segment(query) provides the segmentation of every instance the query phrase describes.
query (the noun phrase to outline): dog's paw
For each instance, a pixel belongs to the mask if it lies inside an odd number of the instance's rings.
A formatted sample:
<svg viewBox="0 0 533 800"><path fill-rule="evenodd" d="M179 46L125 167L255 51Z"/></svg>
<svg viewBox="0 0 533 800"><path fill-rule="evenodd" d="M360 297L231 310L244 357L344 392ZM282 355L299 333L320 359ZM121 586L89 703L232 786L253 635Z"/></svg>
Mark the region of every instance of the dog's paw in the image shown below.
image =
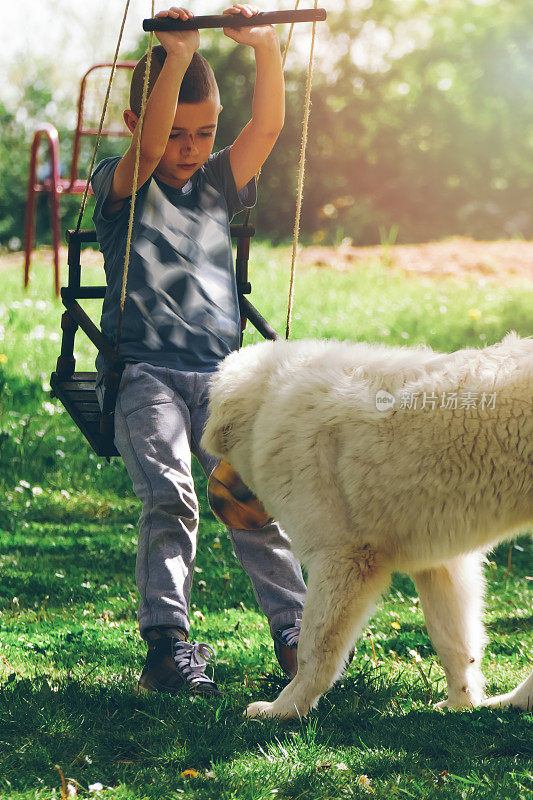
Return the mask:
<svg viewBox="0 0 533 800"><path fill-rule="evenodd" d="M533 697L526 695L522 696L515 691L507 694L503 694L485 699L481 705L494 708L506 708L511 707L525 711L529 711L533 710Z"/></svg>
<svg viewBox="0 0 533 800"><path fill-rule="evenodd" d="M465 685L460 688L448 687L448 695L447 699L435 704L434 709L466 710L474 708L479 706L484 702L485 696L482 686L474 682L470 685Z"/></svg>
<svg viewBox="0 0 533 800"><path fill-rule="evenodd" d="M464 700L453 700L450 698L448 698L433 705L434 709L438 710L442 710L446 709L453 710L470 709L473 707L471 702Z"/></svg>
<svg viewBox="0 0 533 800"><path fill-rule="evenodd" d="M436 710L441 710L452 709L456 708L456 706L450 703L449 699L438 702L432 706Z"/></svg>
<svg viewBox="0 0 533 800"><path fill-rule="evenodd" d="M272 717L276 715L272 711L274 705L275 704L263 701L259 701L249 704L244 715L249 718L254 718L259 716L268 717Z"/></svg>
<svg viewBox="0 0 533 800"><path fill-rule="evenodd" d="M473 703L469 700L465 698L461 697L454 700L450 697L445 700L441 700L440 703L434 703L436 704L432 707L437 710L448 709L451 711L459 711L471 708L481 703Z"/></svg>
<svg viewBox="0 0 533 800"><path fill-rule="evenodd" d="M249 718L260 717L276 718L286 720L297 718L301 716L295 706L289 708L282 706L279 702L268 703L270 702L259 701L251 704L247 707L245 715Z"/></svg>

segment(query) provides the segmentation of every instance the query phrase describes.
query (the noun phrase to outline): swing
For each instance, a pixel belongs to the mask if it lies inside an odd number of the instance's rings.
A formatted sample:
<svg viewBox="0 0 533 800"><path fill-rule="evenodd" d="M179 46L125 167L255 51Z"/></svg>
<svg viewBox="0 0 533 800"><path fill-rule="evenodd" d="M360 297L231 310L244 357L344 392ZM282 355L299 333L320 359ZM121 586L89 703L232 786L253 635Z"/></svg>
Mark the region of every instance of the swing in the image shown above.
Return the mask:
<svg viewBox="0 0 533 800"><path fill-rule="evenodd" d="M97 243L96 231L80 229L112 84L129 4L127 0L110 76L99 129L76 228L67 232L68 252L68 284L61 289L61 297L65 310L61 323L62 333L61 350L56 367L50 378L51 394L59 399L96 454L108 459L119 455L114 443L114 409L124 365L119 358L120 332L125 299L137 181L137 173L134 177L116 346L109 341L86 313L78 301L86 299L104 299L106 286L87 286L82 284L81 246L86 243ZM147 96L148 79L154 31L256 26L290 22L291 26L283 59L284 66L295 22L313 21L313 32L308 72L298 182L298 191L293 243L286 334L289 338L294 289L294 278L302 196L316 21L326 20L326 10L316 8L298 10L299 0L294 11L268 12L260 13L251 18L227 15L216 15L195 17L185 22L171 18L155 18L152 1L152 18L144 20L143 29L151 32L139 124L142 128ZM229 465L222 462L209 479L208 497L212 510L225 524L246 529L256 529L264 526L269 519L258 500L252 495ZM248 320L265 339L277 340L281 338L245 296L252 292L248 276L250 239L256 231L249 221L249 211L245 223L230 226L231 237L237 241L235 265L239 306L241 317L241 339ZM80 327L103 357L105 364L102 410L99 404L96 390L97 372L75 372L74 341ZM137 151L137 164L140 152L140 136Z"/></svg>

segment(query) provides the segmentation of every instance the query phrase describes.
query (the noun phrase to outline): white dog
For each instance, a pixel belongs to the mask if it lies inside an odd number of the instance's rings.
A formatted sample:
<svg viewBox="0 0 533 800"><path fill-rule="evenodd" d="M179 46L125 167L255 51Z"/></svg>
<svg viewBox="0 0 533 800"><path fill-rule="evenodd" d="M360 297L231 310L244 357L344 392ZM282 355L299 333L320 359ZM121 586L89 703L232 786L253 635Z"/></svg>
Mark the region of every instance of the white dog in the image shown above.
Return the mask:
<svg viewBox="0 0 533 800"><path fill-rule="evenodd" d="M386 346L319 341L265 342L227 356L212 380L209 417L202 443L206 450L228 460L290 536L294 552L308 568L309 579L299 644L297 675L273 703L257 702L248 706L248 716L264 715L288 718L305 714L342 672L348 654L394 570L414 576L430 636L447 675L448 697L440 706L459 707L484 703L533 707L533 673L512 693L485 701L480 663L485 639L482 621L484 583L482 575L482 553L533 521L533 341L510 334L500 343L482 350L466 349L444 356L426 348L391 348Z"/></svg>

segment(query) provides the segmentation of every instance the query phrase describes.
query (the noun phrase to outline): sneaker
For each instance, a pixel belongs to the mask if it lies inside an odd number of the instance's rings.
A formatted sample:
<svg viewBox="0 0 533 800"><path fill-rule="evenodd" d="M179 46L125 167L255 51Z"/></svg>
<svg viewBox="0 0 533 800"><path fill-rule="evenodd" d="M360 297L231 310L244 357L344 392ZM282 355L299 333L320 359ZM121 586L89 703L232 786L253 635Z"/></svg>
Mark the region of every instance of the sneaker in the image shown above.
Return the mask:
<svg viewBox="0 0 533 800"><path fill-rule="evenodd" d="M286 677L290 679L294 678L297 672L297 649L300 632L301 621L297 620L294 626L289 626L276 631L273 637L275 655Z"/></svg>
<svg viewBox="0 0 533 800"><path fill-rule="evenodd" d="M298 666L297 661L297 650L301 625L301 621L296 621L294 626L281 629L276 632L273 637L275 654L280 665L286 677L292 680L296 675ZM346 665L350 664L355 656L355 650L353 647L348 655Z"/></svg>
<svg viewBox="0 0 533 800"><path fill-rule="evenodd" d="M204 643L195 642L191 643L183 640L178 635L160 635L148 642L148 651L145 664L138 682L139 690L143 692L155 691L175 695L179 692L184 691L205 696L221 696L222 693L212 679L205 673L211 657L216 657L214 652L210 646Z"/></svg>

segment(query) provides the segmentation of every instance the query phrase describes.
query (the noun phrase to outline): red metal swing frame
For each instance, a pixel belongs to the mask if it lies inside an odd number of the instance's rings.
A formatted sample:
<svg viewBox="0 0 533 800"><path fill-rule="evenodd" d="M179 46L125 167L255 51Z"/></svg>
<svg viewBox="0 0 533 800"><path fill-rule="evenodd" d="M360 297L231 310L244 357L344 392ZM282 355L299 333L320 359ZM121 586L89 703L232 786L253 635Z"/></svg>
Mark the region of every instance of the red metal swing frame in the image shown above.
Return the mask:
<svg viewBox="0 0 533 800"><path fill-rule="evenodd" d="M34 248L35 228L35 207L37 194L44 194L49 197L50 207L54 272L54 285L55 295L59 297L60 285L60 270L59 251L61 240L59 199L63 195L83 195L87 180L78 178L78 167L82 136L97 136L98 129L84 124L84 108L88 77L98 69L109 69L113 66L111 61L92 65L83 76L80 85L77 108L77 122L74 134L69 174L65 179L60 176L60 149L58 132L54 125L47 123L41 124L34 134L30 150L30 158L25 221L24 248L25 253L24 274L24 287L27 288L30 278L31 259ZM48 145L47 162L50 174L40 183L37 176L39 148L44 139ZM126 137L130 135L129 130L120 131L104 127L101 136ZM121 61L116 64L117 69L134 69L136 61Z"/></svg>

